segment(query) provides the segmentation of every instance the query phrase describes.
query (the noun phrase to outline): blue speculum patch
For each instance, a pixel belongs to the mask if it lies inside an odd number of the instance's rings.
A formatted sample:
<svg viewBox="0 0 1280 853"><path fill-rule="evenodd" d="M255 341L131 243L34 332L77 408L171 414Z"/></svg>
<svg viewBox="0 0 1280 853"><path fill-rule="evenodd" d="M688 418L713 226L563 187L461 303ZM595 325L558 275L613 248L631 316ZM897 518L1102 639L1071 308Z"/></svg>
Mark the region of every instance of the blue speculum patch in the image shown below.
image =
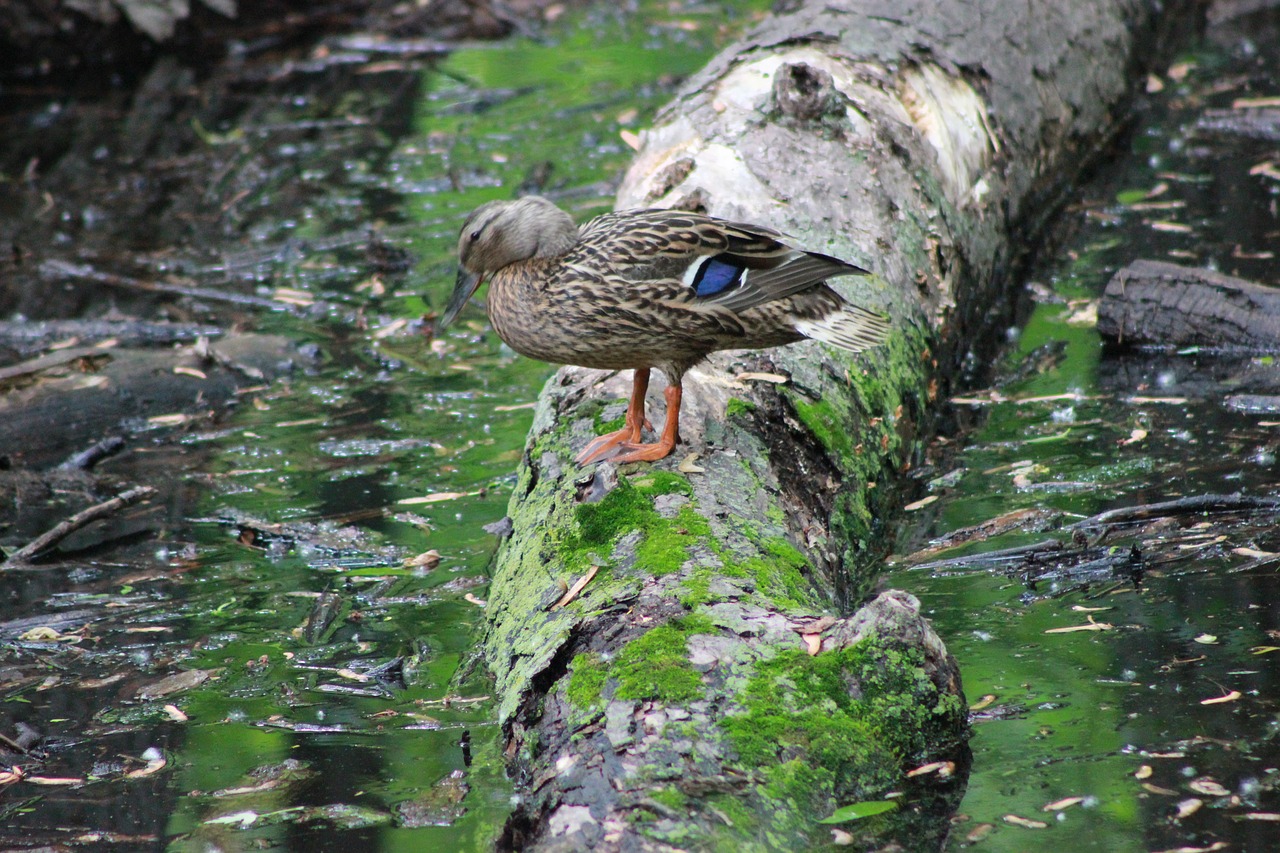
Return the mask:
<svg viewBox="0 0 1280 853"><path fill-rule="evenodd" d="M696 293L699 297L707 297L716 295L738 284L743 273L743 267L725 262L716 257L712 257L703 263L693 282Z"/></svg>

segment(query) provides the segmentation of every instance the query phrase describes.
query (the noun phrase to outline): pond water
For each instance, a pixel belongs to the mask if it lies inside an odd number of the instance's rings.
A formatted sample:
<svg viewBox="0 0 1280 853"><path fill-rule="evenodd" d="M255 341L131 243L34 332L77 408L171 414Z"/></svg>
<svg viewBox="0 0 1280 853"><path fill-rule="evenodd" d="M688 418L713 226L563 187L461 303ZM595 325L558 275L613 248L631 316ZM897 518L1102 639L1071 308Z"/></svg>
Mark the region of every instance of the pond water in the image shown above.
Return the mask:
<svg viewBox="0 0 1280 853"><path fill-rule="evenodd" d="M468 46L420 72L391 65L303 75L295 93L246 109L231 98L202 114L202 143L229 165L209 190L223 241L164 255L166 224L141 226L127 245L154 267L296 306L251 314L252 326L316 346L321 356L285 381L251 392L228 420L143 449L107 471L174 471L167 531L128 555L86 560L65 574L30 573L9 582L12 616L102 607L89 648L13 643L0 663L47 666L48 680L19 679L3 690L5 723L32 722L53 740L40 775L79 783L10 789L0 807L0 838L53 843L92 831L120 849L486 849L511 805L483 677L467 677L495 538L482 527L502 517L537 392L551 369L507 351L473 309L440 341L410 319L441 308L452 286L456 227L473 206L527 185L555 198L579 220L605 210L630 153L624 141L712 52L764 11L764 2L674 7L646 0L634 8L568 13L536 36ZM1280 826L1247 815L1277 812L1276 667L1267 648L1280 645L1276 565L1231 550L1280 551L1280 532L1243 524L1226 538L1187 539L1180 557L1132 576L1068 573L1032 578L960 565L892 566L887 583L918 595L960 664L975 712L974 767L951 846L1014 851L1066 844L1070 849L1143 850L1229 842L1233 849L1274 849ZM1159 362L1104 357L1087 309L1112 270L1137 257L1181 259L1276 283L1277 181L1249 170L1275 152L1264 144L1189 133L1201 109L1277 90L1275 22L1222 32L1162 78L1127 158L1082 190L1073 232L1038 274L1038 301L1007 355L1008 374L1059 341L1059 351L999 389L1008 402L957 405L967 428L938 453L934 501L905 519L899 552L909 554L933 537L1022 508L1051 508L1069 520L1119 506L1203 493L1275 494L1278 427L1267 417L1227 413L1212 394L1183 392L1195 354ZM1038 541L1053 534L1016 533L982 543L974 552ZM160 678L178 670L209 678L169 694ZM392 261L373 262L363 250L370 221ZM241 133L271 142L234 156ZM1045 634L1094 620L1112 629ZM1044 805L1074 796L1082 801L1047 813ZM1044 829L1008 822L1007 814L1046 824ZM1174 819L1191 798L1200 810Z"/></svg>

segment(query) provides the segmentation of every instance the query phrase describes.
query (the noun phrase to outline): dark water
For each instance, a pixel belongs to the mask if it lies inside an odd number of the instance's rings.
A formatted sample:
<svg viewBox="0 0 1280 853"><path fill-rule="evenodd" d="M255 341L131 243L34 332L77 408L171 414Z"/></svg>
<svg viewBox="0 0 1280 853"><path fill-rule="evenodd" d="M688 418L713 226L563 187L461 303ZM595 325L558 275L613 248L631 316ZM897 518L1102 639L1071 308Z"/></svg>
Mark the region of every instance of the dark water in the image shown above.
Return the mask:
<svg viewBox="0 0 1280 853"><path fill-rule="evenodd" d="M444 340L432 341L414 319L440 307L450 290L456 226L471 207L528 185L554 197L580 219L606 209L629 152L620 132L632 131L755 12L642 3L636 11L571 14L536 37L462 49L438 65L304 73L292 94L241 92L205 107L199 151L225 165L182 212L135 220L99 199L83 200L47 240L112 268L181 273L198 284L311 303L294 311L241 310L250 325L316 346L319 356L287 379L246 395L229 419L158 439L104 468L124 476L173 478L164 529L123 549L4 579L5 620L91 611L97 621L81 642L4 638L3 732L30 722L52 739L34 774L78 782L4 788L0 835L7 843L56 842L99 831L119 849L484 849L511 805L482 678L461 678L483 618L486 567L496 541L481 526L502 517L535 397L550 369L505 350L474 308ZM1131 575L1062 573L1035 578L971 568L893 568L888 582L919 595L962 667L975 714L974 765L953 848L1151 850L1229 842L1232 850L1280 847L1280 826L1247 815L1280 812L1276 718L1277 565L1232 551L1280 552L1280 533L1244 519L1225 533L1178 530L1173 559ZM971 426L933 474L963 473L905 525L900 552L911 553L932 537L1021 508L1058 510L1067 521L1111 508L1206 492L1276 494L1277 417L1232 414L1193 368L1214 360L1194 353L1161 360L1104 356L1086 309L1113 269L1139 257L1167 258L1277 283L1279 181L1249 170L1277 155L1275 145L1192 132L1201 110L1279 91L1275 17L1221 25L1154 94L1126 158L1082 190L1074 229L1037 274L1042 296L1008 353L1009 370L1047 344L1064 348L1053 366L999 388L1014 401L963 409ZM206 671L209 681L152 699L138 693L173 672ZM1005 547L1054 535L1011 534L969 550ZM228 318L226 309L185 302L184 316ZM435 568L403 568L400 559L436 550ZM366 249L371 221L392 263ZM1045 634L1095 619L1111 630ZM192 210L214 224L193 241ZM1046 823L1045 829L1008 824L1006 814ZM1084 800L1052 813L1042 806L1071 796ZM1200 810L1175 820L1180 804L1195 797Z"/></svg>
<svg viewBox="0 0 1280 853"><path fill-rule="evenodd" d="M1210 513L1165 530L1137 527L1107 544L1123 554L1135 543L1146 556L1135 572L1005 571L957 566L893 569L888 582L916 593L960 663L975 716L973 773L950 846L992 850L1067 849L1100 851L1186 849L1273 850L1280 846L1280 742L1280 651L1280 562L1241 550L1280 552L1275 514L1245 514L1221 526ZM1089 318L1089 307L1115 269L1141 257L1209 267L1269 284L1280 284L1280 181L1258 175L1257 165L1276 158L1276 144L1196 130L1203 111L1279 92L1277 18L1273 13L1221 27L1163 76L1129 144L1129 154L1081 190L1081 202L1065 216L1074 228L1031 282L1038 303L1007 354L1006 372L1039 359L1052 365L998 388L1011 401L982 406L978 425L932 475L953 475L902 541L904 554L934 537L1020 509L1058 511L1064 524L1107 510L1201 494L1280 495L1280 417L1232 412L1222 404L1245 372L1269 367L1269 357L1234 361L1205 353L1154 355L1106 353ZM1021 532L998 537L968 551L981 552L1052 539L1070 542L1069 534ZM1045 632L1092 622L1112 625L1110 631ZM1044 829L1010 823L1008 814L1044 823ZM1044 807L1070 798L1084 799L1055 811ZM1237 692L1234 701L1202 704ZM1061 357L1044 359L1046 346Z"/></svg>

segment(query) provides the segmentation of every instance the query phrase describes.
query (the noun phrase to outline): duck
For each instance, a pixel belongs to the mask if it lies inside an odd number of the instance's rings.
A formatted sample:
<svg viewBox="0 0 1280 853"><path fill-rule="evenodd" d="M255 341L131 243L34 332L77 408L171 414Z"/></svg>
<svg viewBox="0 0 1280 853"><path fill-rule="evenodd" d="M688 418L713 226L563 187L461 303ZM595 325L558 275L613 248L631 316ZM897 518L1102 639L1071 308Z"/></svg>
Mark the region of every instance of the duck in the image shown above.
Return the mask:
<svg viewBox="0 0 1280 853"><path fill-rule="evenodd" d="M594 438L575 458L580 466L610 459L616 464L659 461L670 454L678 442L684 374L714 351L776 347L810 338L854 353L884 342L890 327L886 316L846 300L825 282L839 276L869 276L868 270L831 256L798 248L792 239L773 229L676 209L642 209L605 213L577 227L571 216L545 197L528 196L482 203L466 219L459 234L457 283L436 327L442 331L452 323L486 279L489 284L487 311L493 330L518 354L547 362L610 370L634 370L632 389L622 429ZM650 374L654 368L666 375L666 420L656 442L642 442Z"/></svg>

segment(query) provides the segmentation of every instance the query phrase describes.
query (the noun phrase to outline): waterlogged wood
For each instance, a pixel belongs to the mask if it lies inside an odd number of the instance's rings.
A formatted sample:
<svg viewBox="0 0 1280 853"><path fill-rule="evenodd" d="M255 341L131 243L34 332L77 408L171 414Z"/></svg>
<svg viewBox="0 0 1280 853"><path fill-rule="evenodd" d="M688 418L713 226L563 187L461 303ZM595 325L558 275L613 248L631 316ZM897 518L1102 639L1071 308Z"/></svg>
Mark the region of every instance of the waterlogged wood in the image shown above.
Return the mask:
<svg viewBox="0 0 1280 853"><path fill-rule="evenodd" d="M1203 268L1190 268L1159 261L1139 260L1116 272L1108 284L1098 310L1098 331L1119 344L1179 347L1193 346L1265 352L1280 351L1280 290Z"/></svg>
<svg viewBox="0 0 1280 853"><path fill-rule="evenodd" d="M809 343L763 353L721 353L686 378L682 424L686 447L654 465L576 467L572 457L607 422L621 417L629 376L565 368L549 382L539 402L510 509L510 535L499 554L487 607L486 657L494 674L508 756L525 793L507 826L504 847L547 850L810 848L833 838L818 822L852 803L883 799L913 766L955 757L966 719L956 666L909 594L888 592L850 614L888 542L896 479L917 460L948 374L987 343L1012 283L1008 274L1069 183L1119 129L1143 60L1160 55L1154 32L1191 14L1186 3L1155 10L1113 0L1080 3L826 1L794 4L713 60L636 140L635 163L619 192L619 207L687 207L778 228L812 249L846 258L878 274L835 284L852 299L892 315L897 332L884 346L855 358ZM951 829L944 809L905 809L868 824L844 826L864 846L936 847ZM958 803L966 772L962 761L954 776L917 779L941 802ZM554 606L591 565L600 571L565 607ZM743 374L776 376L781 381L741 381Z"/></svg>
<svg viewBox="0 0 1280 853"><path fill-rule="evenodd" d="M145 419L174 415L197 415L228 404L240 387L257 384L287 369L298 355L288 340L274 335L230 335L214 344L173 349L139 349L102 345L59 351L5 368L0 378L0 453L15 467L39 468L83 449L85 445L115 434L128 435L146 427Z"/></svg>

